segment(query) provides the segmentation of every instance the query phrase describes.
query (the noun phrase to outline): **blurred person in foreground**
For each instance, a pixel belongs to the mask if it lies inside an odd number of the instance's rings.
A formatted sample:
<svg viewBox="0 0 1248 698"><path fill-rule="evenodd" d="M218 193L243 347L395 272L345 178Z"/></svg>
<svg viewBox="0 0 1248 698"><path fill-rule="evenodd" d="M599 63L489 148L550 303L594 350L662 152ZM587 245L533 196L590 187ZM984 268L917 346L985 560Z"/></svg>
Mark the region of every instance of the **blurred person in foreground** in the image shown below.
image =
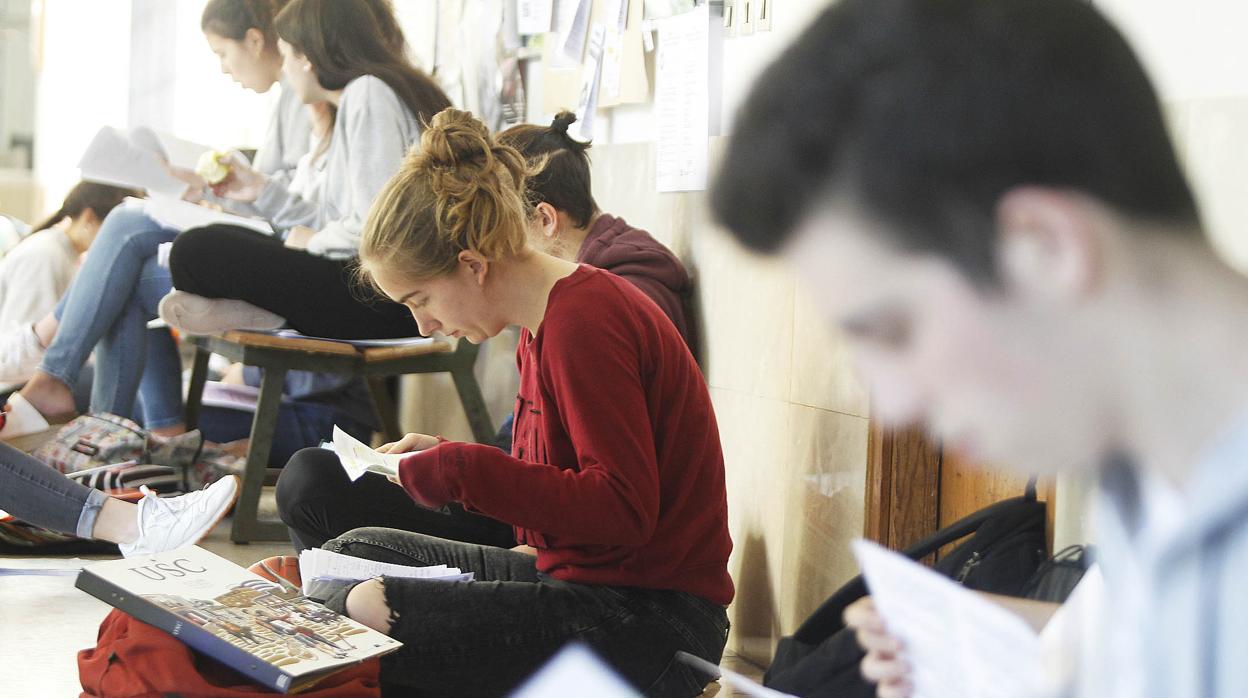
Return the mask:
<svg viewBox="0 0 1248 698"><path fill-rule="evenodd" d="M1169 137L1155 90L1125 39L1091 4L1072 0L846 0L826 9L760 78L740 112L711 196L715 215L749 248L786 257L815 290L823 313L851 344L878 418L891 425L921 423L946 444L977 461L1005 464L1021 472L1086 471L1099 479L1094 510L1101 588L1077 588L1051 650L1067 670L1052 676L1063 696L1248 696L1248 597L1241 592L1248 569L1248 354L1248 282L1215 255ZM883 696L911 696L910 665L867 599L850 608L846 618L869 653L861 668ZM1045 625L1054 608L1005 603L1037 626Z"/></svg>

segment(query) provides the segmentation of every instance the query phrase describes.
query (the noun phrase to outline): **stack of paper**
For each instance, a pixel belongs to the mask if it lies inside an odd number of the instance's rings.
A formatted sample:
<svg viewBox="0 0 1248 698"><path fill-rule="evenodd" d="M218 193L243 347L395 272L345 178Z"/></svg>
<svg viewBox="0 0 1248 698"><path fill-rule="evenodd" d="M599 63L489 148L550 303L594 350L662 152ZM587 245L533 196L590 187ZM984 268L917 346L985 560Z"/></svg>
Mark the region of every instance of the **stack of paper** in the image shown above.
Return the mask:
<svg viewBox="0 0 1248 698"><path fill-rule="evenodd" d="M310 582L317 580L362 581L384 576L413 579L423 579L452 582L473 580L474 573L464 573L461 569L442 565L421 567L400 565L358 558L323 549L313 548L300 552L299 565L304 593L308 593Z"/></svg>

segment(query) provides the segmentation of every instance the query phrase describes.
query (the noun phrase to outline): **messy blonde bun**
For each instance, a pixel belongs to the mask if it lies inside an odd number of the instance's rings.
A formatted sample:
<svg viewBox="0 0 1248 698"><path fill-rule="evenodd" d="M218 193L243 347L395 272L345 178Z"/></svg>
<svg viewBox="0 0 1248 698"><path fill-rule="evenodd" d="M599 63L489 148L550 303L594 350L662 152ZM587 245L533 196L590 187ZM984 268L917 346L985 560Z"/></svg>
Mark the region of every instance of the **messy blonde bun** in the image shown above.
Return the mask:
<svg viewBox="0 0 1248 698"><path fill-rule="evenodd" d="M382 267L412 279L431 278L454 270L459 253L469 249L492 261L516 256L524 250L529 212L524 191L529 171L524 158L515 148L498 143L485 126L469 112L449 108L436 114L422 134L420 145L409 152L396 175L386 185L373 204L364 229L359 258L365 271Z"/></svg>

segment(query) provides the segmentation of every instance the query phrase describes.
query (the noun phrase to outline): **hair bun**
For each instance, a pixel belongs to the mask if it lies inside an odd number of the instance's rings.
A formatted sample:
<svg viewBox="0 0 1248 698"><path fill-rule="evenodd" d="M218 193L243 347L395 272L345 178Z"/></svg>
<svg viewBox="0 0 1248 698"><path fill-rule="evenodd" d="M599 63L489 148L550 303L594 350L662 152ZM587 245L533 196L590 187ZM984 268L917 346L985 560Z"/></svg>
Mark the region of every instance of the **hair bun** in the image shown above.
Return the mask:
<svg viewBox="0 0 1248 698"><path fill-rule="evenodd" d="M553 119L550 126L550 130L555 133L560 135L567 136L568 132L570 126L577 121L576 115L572 112L564 110L558 113Z"/></svg>
<svg viewBox="0 0 1248 698"><path fill-rule="evenodd" d="M469 112L452 108L448 108L435 115L423 134L421 147L424 155L432 166L455 167L464 162L480 158L489 154L493 146L491 136L486 126Z"/></svg>

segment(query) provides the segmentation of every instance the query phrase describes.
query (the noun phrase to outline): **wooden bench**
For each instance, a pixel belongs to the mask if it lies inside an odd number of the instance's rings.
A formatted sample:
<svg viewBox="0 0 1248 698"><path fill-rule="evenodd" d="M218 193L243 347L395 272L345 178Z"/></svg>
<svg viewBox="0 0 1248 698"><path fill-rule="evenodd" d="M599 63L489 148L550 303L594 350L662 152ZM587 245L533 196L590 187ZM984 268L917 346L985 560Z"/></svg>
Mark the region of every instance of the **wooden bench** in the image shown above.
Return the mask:
<svg viewBox="0 0 1248 698"><path fill-rule="evenodd" d="M186 406L187 429L197 428L210 355L217 353L232 361L264 369L252 428L241 492L234 515L230 539L239 544L257 540L287 540L287 530L281 522L260 520L258 512L287 372L295 370L365 377L379 424L388 442L401 438L398 412L385 382L388 377L420 373L450 373L475 439L483 444L492 441L495 431L473 370L479 348L466 340L456 344L442 339L420 344L359 349L347 343L232 330L220 336L192 336L185 339L196 348Z"/></svg>

